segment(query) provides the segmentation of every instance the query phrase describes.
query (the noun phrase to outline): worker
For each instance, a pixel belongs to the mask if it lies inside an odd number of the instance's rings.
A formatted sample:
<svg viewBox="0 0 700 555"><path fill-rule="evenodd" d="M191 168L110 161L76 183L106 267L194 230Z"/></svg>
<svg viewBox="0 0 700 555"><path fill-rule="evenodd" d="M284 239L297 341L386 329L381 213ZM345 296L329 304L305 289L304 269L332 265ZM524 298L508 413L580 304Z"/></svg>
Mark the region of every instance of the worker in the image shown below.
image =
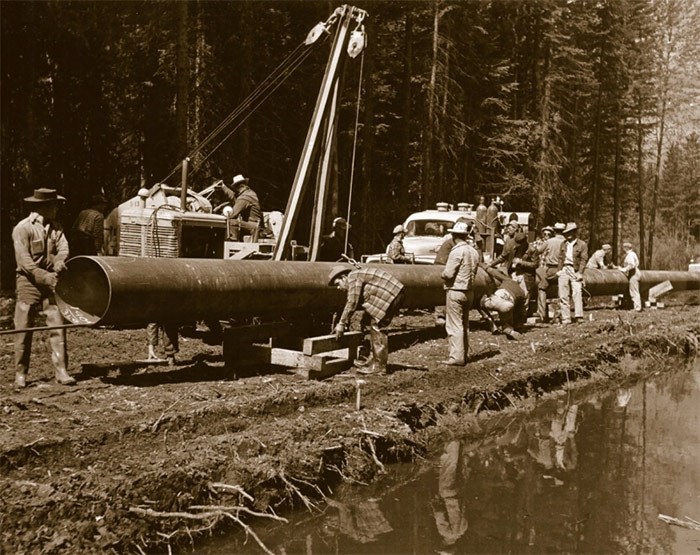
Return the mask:
<svg viewBox="0 0 700 555"><path fill-rule="evenodd" d="M525 306L527 310L527 315L531 316L531 299L536 299L537 289L537 285L536 272L540 264L540 250L541 246L536 242L527 244L527 234L520 232L516 236L516 253L511 264L512 272L511 276L515 281L519 283L525 294ZM521 255L519 255L525 245L525 252Z"/></svg>
<svg viewBox="0 0 700 555"><path fill-rule="evenodd" d="M452 234L448 233L438 249L433 264L436 265L446 265L450 252L456 243ZM441 306L436 306L434 311L436 326L445 327L445 305ZM468 225L470 221L467 217L462 216L457 219L455 223L463 223ZM479 255L479 260L482 260L483 254L479 248L475 245L479 245L483 246L483 241L474 245Z"/></svg>
<svg viewBox="0 0 700 555"><path fill-rule="evenodd" d="M574 322L581 322L583 318L583 299L582 295L583 285L583 276L588 258L587 244L577 237L578 233L576 222L569 222L563 232L565 240L561 244L559 255L558 278L558 292L561 315L561 323L565 325L572 323L570 307L570 296L573 300L574 308Z"/></svg>
<svg viewBox="0 0 700 555"><path fill-rule="evenodd" d="M515 221L510 221L506 226L504 232L504 246L499 256L492 260L489 266L494 267L501 266L502 271L510 275L513 271L513 260L517 258L522 258L528 248L527 235L519 231L519 224Z"/></svg>
<svg viewBox="0 0 700 555"><path fill-rule="evenodd" d="M586 269L610 269L614 267L611 259L612 251L612 246L606 243L602 245L600 249L596 250L589 259L586 265Z"/></svg>
<svg viewBox="0 0 700 555"><path fill-rule="evenodd" d="M403 225L399 224L394 227L393 232L393 238L386 249L386 263L403 264L413 263L413 258L406 254L403 243L403 239L407 231Z"/></svg>
<svg viewBox="0 0 700 555"><path fill-rule="evenodd" d="M455 245L450 251L446 265L441 275L446 293L446 322L445 327L448 338L449 358L442 363L461 367L466 364L469 350L469 314L473 301L473 294L474 280L479 259L477 251L466 241L471 229L466 223L456 223L448 231L452 234Z"/></svg>
<svg viewBox="0 0 700 555"><path fill-rule="evenodd" d="M155 349L158 345L162 333L162 339L164 351L166 356L166 360L169 366L174 366L176 363L175 356L179 351L179 343L178 328L177 324L165 324L149 323L147 326L148 350L148 361L158 361L162 360L155 354Z"/></svg>
<svg viewBox="0 0 700 555"><path fill-rule="evenodd" d="M383 330L391 321L401 306L404 294L404 286L399 280L389 273L376 267L367 267L356 269L340 265L331 268L328 280L328 284L346 291L346 302L334 331L336 338L340 339L348 327L353 312L363 309L370 319L370 333L371 361L366 367L358 368L358 372L365 374L386 374L388 358L388 338Z"/></svg>
<svg viewBox="0 0 700 555"><path fill-rule="evenodd" d="M500 331L510 338L517 340L523 336L514 328L518 328L525 322L526 306L526 296L519 283L512 279L502 272L485 264L479 264L480 268L486 271L491 281L495 286L491 286L493 293L482 297L480 304L481 311L496 311L499 316L500 327L494 324L493 331Z"/></svg>
<svg viewBox="0 0 700 555"><path fill-rule="evenodd" d="M348 231L352 226L348 224L345 218L339 217L335 217L332 223L332 230L330 234L324 235L321 242L318 261L341 261L344 254L350 258L354 258L354 253L352 245L348 242L346 246Z"/></svg>
<svg viewBox="0 0 700 555"><path fill-rule="evenodd" d="M544 323L549 322L549 316L547 304L547 290L557 277L557 273L559 270L559 255L561 246L564 241L563 231L566 226L562 223L557 223L552 227L546 226L542 231L543 238L545 238L541 252L540 263L540 267L536 270L538 291L537 312L537 316L540 321ZM547 232L551 229L551 234Z"/></svg>
<svg viewBox="0 0 700 555"><path fill-rule="evenodd" d="M228 198L233 204L230 212L227 211L227 216L231 219L239 219L243 222L249 223L253 227L261 228L263 225L262 213L257 194L248 185L249 179L238 173L233 179L231 187L222 183L222 189ZM251 235L251 229L241 229L241 235Z"/></svg>
<svg viewBox="0 0 700 555"><path fill-rule="evenodd" d="M34 190L33 195L24 199L30 208L30 215L15 226L12 233L16 263L16 301L13 324L18 331L32 326L37 309L43 311L48 326L54 327L63 325L62 316L56 304L54 292L59 274L67 268L65 262L69 255L69 244L56 218L60 203L66 200L55 189L39 188ZM72 385L76 382L66 371L67 360L66 329L52 329L49 334L47 342L55 370L55 378L61 385ZM14 384L17 389L25 388L31 353L32 333L28 331L15 334L15 379Z"/></svg>
<svg viewBox="0 0 700 555"><path fill-rule="evenodd" d="M636 313L642 311L641 297L639 287L639 283L641 276L639 268L639 259L633 247L632 243L628 242L623 242L623 250L625 254L622 266L619 269L629 278L629 291L633 304L633 309Z"/></svg>
<svg viewBox="0 0 700 555"><path fill-rule="evenodd" d="M91 198L89 207L81 211L73 224L71 232L70 248L72 256L83 255L104 255L104 216L107 206L107 201L103 194L95 194Z"/></svg>

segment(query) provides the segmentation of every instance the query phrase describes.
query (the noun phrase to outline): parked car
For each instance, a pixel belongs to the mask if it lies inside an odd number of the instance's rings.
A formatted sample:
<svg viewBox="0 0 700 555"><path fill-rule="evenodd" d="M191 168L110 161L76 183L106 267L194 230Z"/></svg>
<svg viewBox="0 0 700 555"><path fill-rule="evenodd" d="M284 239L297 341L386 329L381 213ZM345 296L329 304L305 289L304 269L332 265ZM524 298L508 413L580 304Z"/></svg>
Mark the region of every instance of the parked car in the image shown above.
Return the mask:
<svg viewBox="0 0 700 555"><path fill-rule="evenodd" d="M459 203L455 211L454 206L446 203L439 203L436 208L413 213L402 223L407 230L403 243L407 254L413 256L415 264L433 264L437 252L448 233L448 229L452 228L459 218L466 217L473 226L476 221L476 213L473 209L473 205L465 203ZM529 232L530 212L515 212L524 232ZM371 263L377 263L386 262L385 253L366 255L362 256L362 262ZM503 227L506 223L512 212L506 211L499 214L499 221Z"/></svg>

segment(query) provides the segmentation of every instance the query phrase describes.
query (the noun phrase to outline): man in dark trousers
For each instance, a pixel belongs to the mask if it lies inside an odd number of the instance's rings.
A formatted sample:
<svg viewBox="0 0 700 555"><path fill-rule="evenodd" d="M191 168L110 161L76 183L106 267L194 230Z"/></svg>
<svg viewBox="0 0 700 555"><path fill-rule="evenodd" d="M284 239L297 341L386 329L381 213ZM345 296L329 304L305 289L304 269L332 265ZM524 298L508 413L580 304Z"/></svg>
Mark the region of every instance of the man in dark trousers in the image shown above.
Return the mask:
<svg viewBox="0 0 700 555"><path fill-rule="evenodd" d="M370 266L354 270L346 266L339 265L333 267L329 275L328 284L347 291L346 303L334 331L336 337L340 340L348 326L353 312L362 309L371 319L370 327L371 363L366 367L358 368L358 372L365 374L379 373L386 374L388 358L388 338L382 329L388 326L401 305L405 286L396 278L387 272L376 267Z"/></svg>
<svg viewBox="0 0 700 555"><path fill-rule="evenodd" d="M241 235L249 235L251 231L249 227L256 228L261 228L263 225L263 219L260 205L257 194L248 185L249 179L240 174L234 177L231 186L222 185L222 190L233 204L232 210L228 215L229 219L239 219L252 225L244 227L241 231ZM254 236L258 234L253 233Z"/></svg>
<svg viewBox="0 0 700 555"><path fill-rule="evenodd" d="M89 207L81 211L73 224L71 232L70 248L72 256L83 255L104 255L104 215L107 205L107 199L101 194L94 194L91 198Z"/></svg>
<svg viewBox="0 0 700 555"><path fill-rule="evenodd" d="M483 311L495 311L499 313L500 331L512 339L519 339L522 335L513 329L522 325L525 320L526 309L525 304L526 296L520 285L514 280L496 269L480 263L479 267L485 271L495 285L493 294L482 297L480 306ZM495 327L494 331L499 328Z"/></svg>
<svg viewBox="0 0 700 555"><path fill-rule="evenodd" d="M16 273L16 301L14 317L14 329L26 329L33 326L34 314L38 311L43 311L48 326L60 326L64 322L55 301L54 289L57 283L58 274L66 269L65 262L69 255L68 241L56 220L59 204L66 200L53 189L40 188L34 190L33 195L24 199L30 208L30 215L16 225L12 233L17 268ZM72 385L76 381L66 373L67 358L66 335L65 329L55 329L50 331L47 343L49 348L57 382L63 385ZM32 332L15 333L15 388L20 389L26 387L26 380L31 356Z"/></svg>
<svg viewBox="0 0 700 555"><path fill-rule="evenodd" d="M320 247L318 260L332 262L341 260L343 253L350 258L354 258L354 254L352 246L348 242L346 250L346 244L347 230L351 227L343 217L336 217L333 221L333 228L330 234L323 236Z"/></svg>

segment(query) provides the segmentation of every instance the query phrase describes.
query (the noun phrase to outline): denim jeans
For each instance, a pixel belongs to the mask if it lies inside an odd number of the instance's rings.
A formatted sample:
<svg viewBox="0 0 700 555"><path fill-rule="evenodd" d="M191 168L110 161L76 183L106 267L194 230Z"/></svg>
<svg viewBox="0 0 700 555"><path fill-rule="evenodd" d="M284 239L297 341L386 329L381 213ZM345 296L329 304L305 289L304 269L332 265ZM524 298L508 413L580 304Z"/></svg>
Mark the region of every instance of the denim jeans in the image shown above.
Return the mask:
<svg viewBox="0 0 700 555"><path fill-rule="evenodd" d="M446 296L446 323L445 328L448 336L449 354L450 359L463 364L466 362L468 354L469 314L472 304L474 295L472 290L456 290L448 289Z"/></svg>

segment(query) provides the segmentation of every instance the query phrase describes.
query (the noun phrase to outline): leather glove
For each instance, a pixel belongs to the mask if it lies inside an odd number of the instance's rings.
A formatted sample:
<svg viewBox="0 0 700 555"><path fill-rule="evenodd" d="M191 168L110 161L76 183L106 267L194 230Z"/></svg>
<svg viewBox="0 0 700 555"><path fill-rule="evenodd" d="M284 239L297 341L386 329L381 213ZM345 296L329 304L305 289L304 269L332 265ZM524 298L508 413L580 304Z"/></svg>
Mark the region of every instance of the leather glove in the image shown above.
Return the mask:
<svg viewBox="0 0 700 555"><path fill-rule="evenodd" d="M56 261L53 266L56 273L60 273L64 272L67 268L67 267L64 261Z"/></svg>
<svg viewBox="0 0 700 555"><path fill-rule="evenodd" d="M334 331L335 336L338 341L344 334L345 328L345 327L342 323L340 323L335 326Z"/></svg>

